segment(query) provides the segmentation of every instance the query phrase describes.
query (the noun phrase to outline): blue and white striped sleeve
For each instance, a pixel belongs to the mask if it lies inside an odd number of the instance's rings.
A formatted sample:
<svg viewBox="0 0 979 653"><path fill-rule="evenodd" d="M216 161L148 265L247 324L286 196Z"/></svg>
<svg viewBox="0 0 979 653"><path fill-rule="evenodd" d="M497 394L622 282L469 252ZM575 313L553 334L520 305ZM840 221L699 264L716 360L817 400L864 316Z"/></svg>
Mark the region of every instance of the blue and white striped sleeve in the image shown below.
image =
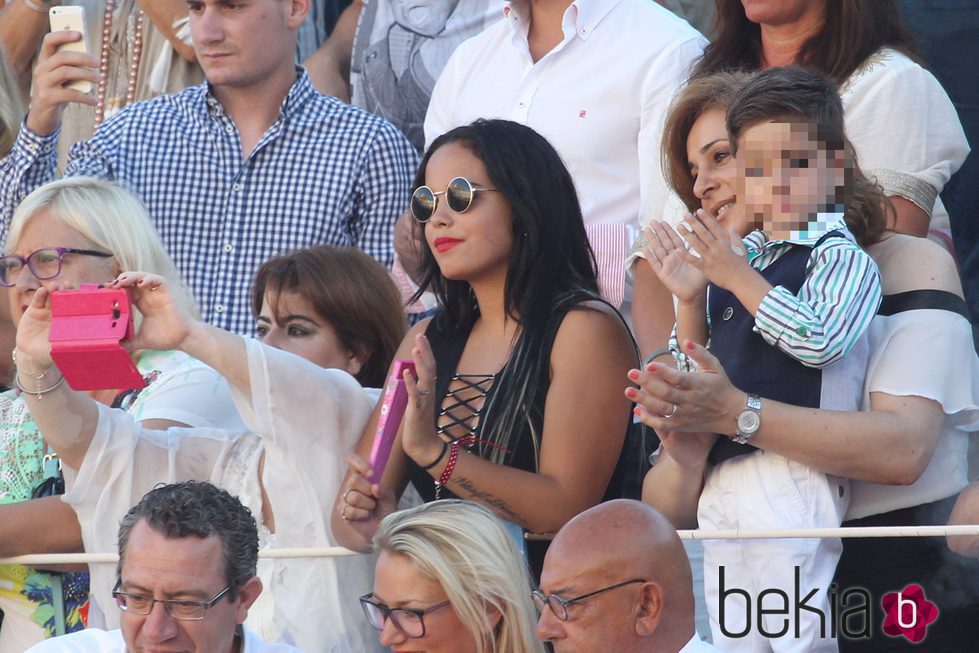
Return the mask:
<svg viewBox="0 0 979 653"><path fill-rule="evenodd" d="M808 263L806 278L797 296L781 286L774 287L762 301L755 317L755 329L766 341L807 366L821 368L836 362L849 351L868 327L880 304L882 294L878 269L872 259L852 241L834 237L813 249Z"/></svg>

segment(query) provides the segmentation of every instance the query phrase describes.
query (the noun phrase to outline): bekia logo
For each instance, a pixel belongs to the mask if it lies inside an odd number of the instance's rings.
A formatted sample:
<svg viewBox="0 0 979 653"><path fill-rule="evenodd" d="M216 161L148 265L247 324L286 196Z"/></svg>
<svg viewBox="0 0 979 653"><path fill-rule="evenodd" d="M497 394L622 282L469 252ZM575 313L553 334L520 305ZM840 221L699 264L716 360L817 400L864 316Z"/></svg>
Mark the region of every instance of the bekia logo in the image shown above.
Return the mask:
<svg viewBox="0 0 979 653"><path fill-rule="evenodd" d="M883 632L892 637L902 636L914 643L919 643L924 639L928 626L938 618L939 612L937 606L926 598L922 588L916 584L911 584L899 592L891 592L885 595L881 602L885 615L883 626Z"/></svg>
<svg viewBox="0 0 979 653"><path fill-rule="evenodd" d="M789 592L774 588L763 589L755 595L747 590L725 584L725 567L721 564L719 571L718 619L721 632L726 638L741 639L754 631L769 639L788 637L800 638L800 624L806 620L815 627L818 638L842 638L850 640L866 640L872 638L873 624L881 622L874 618L872 594L865 588L857 587L839 590L834 582L825 593L818 588L803 588L799 566L794 567L794 583ZM911 584L899 591L888 592L881 600L884 616L881 630L890 637L903 637L915 644L925 640L928 626L937 620L939 613L938 607L926 598L922 586ZM729 616L736 626L733 630L728 622Z"/></svg>

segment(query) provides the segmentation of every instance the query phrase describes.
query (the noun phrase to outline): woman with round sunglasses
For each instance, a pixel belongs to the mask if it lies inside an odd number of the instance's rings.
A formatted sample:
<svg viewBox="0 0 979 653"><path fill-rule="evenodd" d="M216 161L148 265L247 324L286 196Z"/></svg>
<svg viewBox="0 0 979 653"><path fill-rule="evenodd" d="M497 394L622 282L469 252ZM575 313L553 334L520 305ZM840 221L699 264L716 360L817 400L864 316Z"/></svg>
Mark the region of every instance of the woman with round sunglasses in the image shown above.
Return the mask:
<svg viewBox="0 0 979 653"><path fill-rule="evenodd" d="M381 519L391 512L409 481L425 501L455 497L476 501L491 508L517 532L552 533L578 512L599 502L608 489L630 419L630 403L614 393L624 391L623 374L638 358L624 320L598 297L594 260L588 244L572 179L552 146L531 128L503 120L481 120L446 133L433 142L419 168L411 208L423 247L423 290L432 290L440 303L436 316L413 326L395 357L414 361L418 376L405 375L409 401L397 442L379 483L369 483L369 458L380 406L367 426L336 501L332 529L343 546L366 551ZM528 541L527 548L532 568L538 573L546 546L540 541Z"/></svg>
<svg viewBox="0 0 979 653"><path fill-rule="evenodd" d="M106 182L84 178L71 178L47 184L26 197L14 214L0 261L0 284L7 289L13 322L17 325L36 291L53 283L102 284L110 282L126 267L146 267L174 281L177 300L190 311L196 311L140 202L129 193ZM23 393L47 387L52 378L38 374L23 388L0 394L0 556L23 553L78 551L84 540L73 508L56 496L30 500L40 486L48 484L60 468L60 461L46 445L45 440L30 413ZM137 393L108 390L89 393L99 402L126 410L144 425L162 429L171 426L200 426L236 428L243 427L225 381L211 369L180 352L138 352L135 363L148 385ZM6 615L0 631L0 651L22 651L45 637L83 627L80 612L87 601L87 574L52 575L23 566L0 566L0 607ZM92 605L89 623L99 623L101 613Z"/></svg>
<svg viewBox="0 0 979 653"><path fill-rule="evenodd" d="M425 651L429 653L543 653L544 649L535 634L536 613L530 598L531 582L514 541L489 509L470 502L443 500L390 514L381 523L374 541L378 554L373 591L359 599L368 622L379 631L381 644L397 651Z"/></svg>

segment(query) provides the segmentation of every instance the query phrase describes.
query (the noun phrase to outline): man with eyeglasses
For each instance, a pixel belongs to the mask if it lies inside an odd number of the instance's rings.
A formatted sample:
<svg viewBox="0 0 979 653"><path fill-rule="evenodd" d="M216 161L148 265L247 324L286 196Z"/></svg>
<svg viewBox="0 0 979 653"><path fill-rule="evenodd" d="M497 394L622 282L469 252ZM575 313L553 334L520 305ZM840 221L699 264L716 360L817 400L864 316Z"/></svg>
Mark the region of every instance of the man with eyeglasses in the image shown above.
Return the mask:
<svg viewBox="0 0 979 653"><path fill-rule="evenodd" d="M707 653L718 650L699 639L694 626L694 603L690 567L682 543L668 520L651 507L636 501L622 499L604 503L583 512L567 523L556 535L545 558L539 590L532 594L540 614L537 630L539 638L552 644L555 653Z"/></svg>
<svg viewBox="0 0 979 653"><path fill-rule="evenodd" d="M52 639L28 649L28 653L133 653L154 651L184 651L198 653L302 653L296 648L283 644L267 644L241 625L263 588L256 575L258 536L255 519L237 498L207 482L185 482L156 487L121 519L118 541L120 559L117 568L118 579L113 594L122 613L120 630L106 631L91 629Z"/></svg>

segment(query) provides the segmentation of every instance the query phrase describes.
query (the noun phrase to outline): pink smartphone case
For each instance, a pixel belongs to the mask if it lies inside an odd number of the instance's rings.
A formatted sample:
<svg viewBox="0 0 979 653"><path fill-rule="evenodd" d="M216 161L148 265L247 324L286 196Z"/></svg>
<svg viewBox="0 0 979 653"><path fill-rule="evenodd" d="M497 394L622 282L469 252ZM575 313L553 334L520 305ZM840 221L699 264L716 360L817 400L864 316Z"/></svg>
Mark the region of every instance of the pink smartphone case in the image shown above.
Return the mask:
<svg viewBox="0 0 979 653"><path fill-rule="evenodd" d="M380 482L405 411L407 402L407 392L402 373L407 369L417 379L413 361L403 360L397 360L394 365L394 369L388 379L382 401L380 415L374 439L369 462L372 472L368 479L372 484Z"/></svg>
<svg viewBox="0 0 979 653"><path fill-rule="evenodd" d="M120 345L121 341L131 338L134 332L131 301L128 290L102 288L92 285L84 285L76 290L55 291L51 296L52 317L50 330L51 356L68 383L74 390L128 389L145 387L145 382L128 352Z"/></svg>

